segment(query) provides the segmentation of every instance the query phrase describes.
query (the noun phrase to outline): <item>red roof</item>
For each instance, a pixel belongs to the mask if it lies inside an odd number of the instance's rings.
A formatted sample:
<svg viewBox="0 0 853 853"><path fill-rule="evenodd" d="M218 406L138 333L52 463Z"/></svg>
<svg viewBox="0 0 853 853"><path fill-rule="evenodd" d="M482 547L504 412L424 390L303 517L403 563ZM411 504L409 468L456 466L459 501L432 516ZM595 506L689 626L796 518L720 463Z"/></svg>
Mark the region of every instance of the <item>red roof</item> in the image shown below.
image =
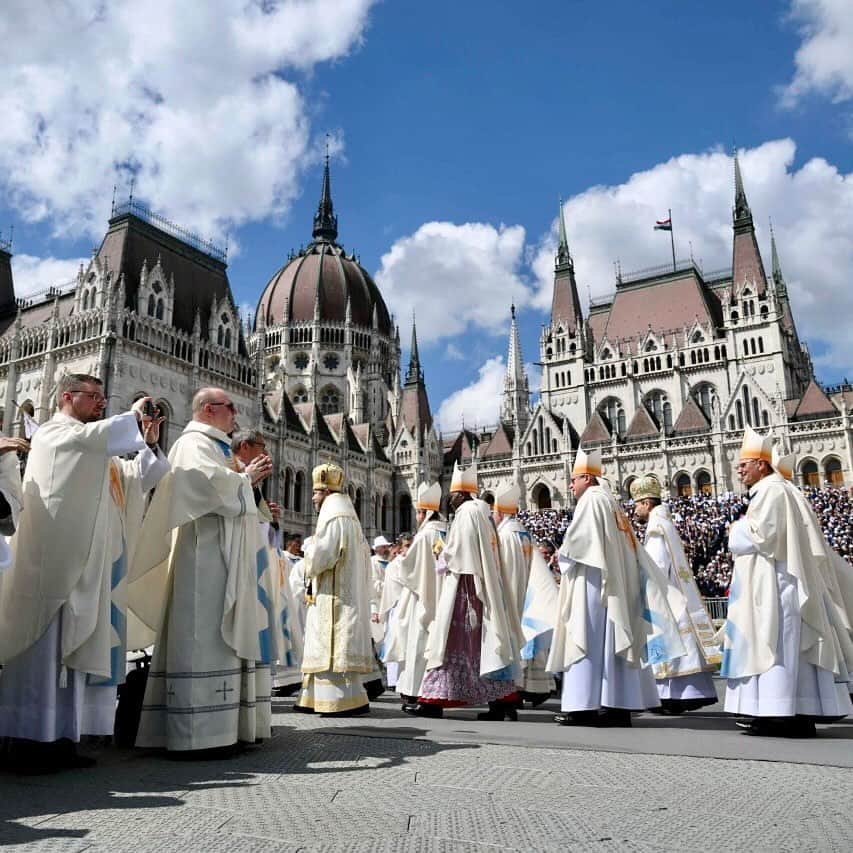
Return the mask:
<svg viewBox="0 0 853 853"><path fill-rule="evenodd" d="M651 438L659 436L660 430L645 407L641 404L637 409L628 429L626 437L635 439L644 438Z"/></svg>
<svg viewBox="0 0 853 853"><path fill-rule="evenodd" d="M710 427L710 423L703 411L694 398L690 397L681 411L674 425L674 432L678 433L682 432L705 431Z"/></svg>
<svg viewBox="0 0 853 853"><path fill-rule="evenodd" d="M816 381L812 379L809 384L798 405L794 413L794 418L807 417L811 417L821 415L837 415L839 411Z"/></svg>
<svg viewBox="0 0 853 853"><path fill-rule="evenodd" d="M767 286L765 273L754 231L751 227L747 230L736 231L733 244L733 264L732 271L733 285L739 288L744 281L756 281L758 294L764 294Z"/></svg>
<svg viewBox="0 0 853 853"><path fill-rule="evenodd" d="M580 445L591 443L609 442L611 437L602 417L596 410L580 436Z"/></svg>

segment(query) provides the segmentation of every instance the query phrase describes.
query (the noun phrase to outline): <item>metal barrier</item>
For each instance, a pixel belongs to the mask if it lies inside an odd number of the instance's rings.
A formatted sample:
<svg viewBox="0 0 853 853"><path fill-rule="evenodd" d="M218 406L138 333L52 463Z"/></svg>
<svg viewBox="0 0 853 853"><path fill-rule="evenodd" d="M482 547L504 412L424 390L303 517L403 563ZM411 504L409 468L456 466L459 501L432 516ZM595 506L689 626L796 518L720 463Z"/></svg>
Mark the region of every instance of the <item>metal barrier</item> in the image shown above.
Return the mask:
<svg viewBox="0 0 853 853"><path fill-rule="evenodd" d="M703 602L710 617L714 622L723 621L727 618L728 602L728 597L704 597Z"/></svg>

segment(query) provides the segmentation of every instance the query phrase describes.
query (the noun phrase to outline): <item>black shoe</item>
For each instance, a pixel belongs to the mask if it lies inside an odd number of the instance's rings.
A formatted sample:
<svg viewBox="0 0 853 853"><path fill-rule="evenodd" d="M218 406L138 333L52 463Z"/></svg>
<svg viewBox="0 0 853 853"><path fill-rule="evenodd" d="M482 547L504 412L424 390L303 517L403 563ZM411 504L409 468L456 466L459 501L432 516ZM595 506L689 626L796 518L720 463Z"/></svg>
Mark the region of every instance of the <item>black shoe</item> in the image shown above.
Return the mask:
<svg viewBox="0 0 853 853"><path fill-rule="evenodd" d="M385 692L385 687L383 684L381 679L375 679L368 682L365 682L363 686L367 694L369 701L374 701Z"/></svg>
<svg viewBox="0 0 853 853"><path fill-rule="evenodd" d="M749 723L737 722L739 727L744 729L744 733L750 736L756 736L790 738L816 738L816 729L813 721L798 717L785 717L781 718L767 717L753 718Z"/></svg>
<svg viewBox="0 0 853 853"><path fill-rule="evenodd" d="M631 711L627 709L609 708L603 708L598 720L597 725L601 727L632 727Z"/></svg>
<svg viewBox="0 0 853 853"><path fill-rule="evenodd" d="M520 694L522 700L530 703L531 707L538 707L550 698L551 698L551 692L543 693L534 693L523 691Z"/></svg>
<svg viewBox="0 0 853 853"><path fill-rule="evenodd" d="M429 703L418 702L413 705L408 705L403 708L404 712L410 715L428 718L440 718L444 715L442 706Z"/></svg>
<svg viewBox="0 0 853 853"><path fill-rule="evenodd" d="M483 721L501 721L505 720L514 721L518 721L518 715L514 703L498 702L489 703L489 711L478 713L477 719Z"/></svg>
<svg viewBox="0 0 853 853"><path fill-rule="evenodd" d="M292 705L292 712L307 714L314 714L314 709L310 707L297 704Z"/></svg>
<svg viewBox="0 0 853 853"><path fill-rule="evenodd" d="M554 722L563 726L596 726L599 715L597 710L588 710L590 711L561 712L554 715Z"/></svg>
<svg viewBox="0 0 853 853"><path fill-rule="evenodd" d="M272 695L276 697L288 697L298 693L301 689L301 684L299 683L280 687L274 687L272 690Z"/></svg>
<svg viewBox="0 0 853 853"><path fill-rule="evenodd" d="M370 708L369 704L366 704L350 710L334 712L318 712L319 716L324 718L331 717L350 717L364 715L370 713Z"/></svg>

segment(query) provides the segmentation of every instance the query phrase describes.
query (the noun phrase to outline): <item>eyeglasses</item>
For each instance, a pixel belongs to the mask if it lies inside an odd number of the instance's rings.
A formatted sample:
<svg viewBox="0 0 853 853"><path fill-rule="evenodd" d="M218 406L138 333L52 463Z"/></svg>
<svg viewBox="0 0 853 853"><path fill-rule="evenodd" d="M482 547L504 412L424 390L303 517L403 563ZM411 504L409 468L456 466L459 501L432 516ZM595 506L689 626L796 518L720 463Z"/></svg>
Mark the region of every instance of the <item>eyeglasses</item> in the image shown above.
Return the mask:
<svg viewBox="0 0 853 853"><path fill-rule="evenodd" d="M234 403L229 401L230 402L213 402L206 404L212 406L223 406L230 410L232 413L236 413L236 407Z"/></svg>
<svg viewBox="0 0 853 853"><path fill-rule="evenodd" d="M67 393L75 394L79 394L90 397L94 402L104 402L107 398L99 392L91 392L80 390L73 390Z"/></svg>

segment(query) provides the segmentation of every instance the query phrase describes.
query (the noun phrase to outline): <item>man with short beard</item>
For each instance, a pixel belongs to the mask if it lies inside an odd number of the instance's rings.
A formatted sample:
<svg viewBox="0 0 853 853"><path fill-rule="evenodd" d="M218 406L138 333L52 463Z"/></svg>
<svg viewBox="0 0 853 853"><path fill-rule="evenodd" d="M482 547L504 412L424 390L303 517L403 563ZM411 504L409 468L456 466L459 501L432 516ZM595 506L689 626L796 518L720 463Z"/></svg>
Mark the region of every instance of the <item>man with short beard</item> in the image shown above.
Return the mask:
<svg viewBox="0 0 853 853"><path fill-rule="evenodd" d="M49 772L68 767L89 766L93 759L77 755L76 746L82 735L112 735L114 727L116 687L124 681L128 615L125 603L125 576L143 514L146 494L169 468L156 446L161 419L142 414L149 397L138 399L127 413L102 419L107 404L101 379L85 374L62 375L57 387L58 412L35 432L23 481L23 507L12 546L14 563L0 580L0 660L5 666L0 683L0 735L15 739L12 760L26 773ZM138 455L131 462L117 458L135 451Z"/></svg>

